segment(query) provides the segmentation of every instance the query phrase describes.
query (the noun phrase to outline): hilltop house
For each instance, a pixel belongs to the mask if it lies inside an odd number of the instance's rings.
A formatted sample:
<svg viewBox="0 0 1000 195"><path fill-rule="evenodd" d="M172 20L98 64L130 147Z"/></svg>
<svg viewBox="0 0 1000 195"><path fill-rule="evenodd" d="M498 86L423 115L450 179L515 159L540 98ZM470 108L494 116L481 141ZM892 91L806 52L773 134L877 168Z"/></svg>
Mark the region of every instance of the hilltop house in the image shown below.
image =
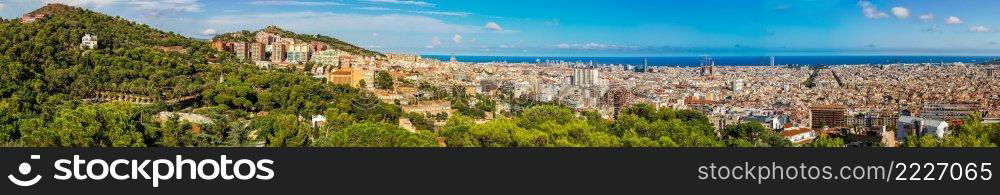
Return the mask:
<svg viewBox="0 0 1000 195"><path fill-rule="evenodd" d="M91 36L90 34L86 34L82 39L81 44L81 49L96 49L98 45L97 38L96 36Z"/></svg>

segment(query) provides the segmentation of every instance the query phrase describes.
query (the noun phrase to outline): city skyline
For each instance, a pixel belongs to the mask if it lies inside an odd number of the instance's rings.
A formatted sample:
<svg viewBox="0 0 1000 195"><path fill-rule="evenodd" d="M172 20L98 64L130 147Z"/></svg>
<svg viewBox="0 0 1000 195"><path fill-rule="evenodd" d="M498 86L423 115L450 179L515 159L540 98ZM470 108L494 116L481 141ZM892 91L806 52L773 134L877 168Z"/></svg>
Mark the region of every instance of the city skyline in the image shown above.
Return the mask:
<svg viewBox="0 0 1000 195"><path fill-rule="evenodd" d="M293 1L116 0L0 0L0 18L15 18L46 3L65 3L115 15L187 36L205 39L217 34L241 30L254 30L273 25L301 33L329 35L376 51L447 55L522 56L678 56L725 55L995 55L1000 49L994 29L1000 24L988 19L998 15L990 10L996 2L977 0L951 2L933 1L866 1L849 0L827 1L795 0L725 1L661 1L653 2L583 1L498 1L492 2L384 0Z"/></svg>

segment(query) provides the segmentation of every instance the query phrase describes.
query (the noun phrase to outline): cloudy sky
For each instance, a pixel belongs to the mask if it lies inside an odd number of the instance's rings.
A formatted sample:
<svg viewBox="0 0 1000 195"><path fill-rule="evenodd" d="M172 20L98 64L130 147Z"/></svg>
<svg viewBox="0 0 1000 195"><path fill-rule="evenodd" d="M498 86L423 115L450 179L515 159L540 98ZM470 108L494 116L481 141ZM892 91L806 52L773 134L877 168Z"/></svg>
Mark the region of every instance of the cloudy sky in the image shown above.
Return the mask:
<svg viewBox="0 0 1000 195"><path fill-rule="evenodd" d="M400 52L425 54L553 56L631 56L724 55L1000 55L1000 1L986 0L700 0L420 0L273 0L266 1L209 0L0 0L0 17L12 18L51 2L58 2L87 8L113 15L117 15L160 28L198 38L205 38L217 33L256 29L272 24L300 33L330 35L367 48L385 52Z"/></svg>

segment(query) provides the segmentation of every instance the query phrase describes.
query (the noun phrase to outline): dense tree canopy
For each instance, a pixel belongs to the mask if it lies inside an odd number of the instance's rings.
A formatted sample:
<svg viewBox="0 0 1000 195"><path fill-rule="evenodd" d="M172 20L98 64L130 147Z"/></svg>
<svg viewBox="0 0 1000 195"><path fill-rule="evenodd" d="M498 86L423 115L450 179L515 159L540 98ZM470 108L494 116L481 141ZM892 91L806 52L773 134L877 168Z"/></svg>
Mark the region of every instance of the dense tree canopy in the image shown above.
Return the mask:
<svg viewBox="0 0 1000 195"><path fill-rule="evenodd" d="M943 138L936 138L932 136L911 137L903 141L902 146L907 147L997 147L1000 143L1000 124L983 124L981 114L975 113L963 122L965 123L957 128L952 128L951 134L947 135Z"/></svg>
<svg viewBox="0 0 1000 195"><path fill-rule="evenodd" d="M624 147L662 147L695 146L710 147L723 146L722 142L715 136L711 126L704 117L690 116L686 111L680 114L668 109L656 110L647 105L640 104L631 109L626 109L620 119L612 122L596 117L578 117L568 108L548 105L534 107L526 110L516 117L496 119L477 126L472 119L464 116L452 116L439 134L447 139L448 146L461 147Z"/></svg>
<svg viewBox="0 0 1000 195"><path fill-rule="evenodd" d="M472 117L477 118L482 118L486 117L486 114L495 112L497 107L496 102L482 95L478 95L473 97L468 96L461 92L460 95L455 95L451 96L451 100L452 108L456 110L461 114Z"/></svg>
<svg viewBox="0 0 1000 195"><path fill-rule="evenodd" d="M376 88L385 90L389 90L394 88L394 81L391 75L386 71L379 71L376 76L375 79L374 83Z"/></svg>
<svg viewBox="0 0 1000 195"><path fill-rule="evenodd" d="M60 110L51 121L43 121L37 118L24 121L20 132L25 143L32 146L65 147L129 147L146 146L144 133L147 129L140 117L141 109L128 103L116 102L106 104L82 106L74 109Z"/></svg>
<svg viewBox="0 0 1000 195"><path fill-rule="evenodd" d="M828 148L843 147L845 146L843 139L837 138L830 138L826 136L821 136L814 141L807 144L807 146L812 147Z"/></svg>
<svg viewBox="0 0 1000 195"><path fill-rule="evenodd" d="M0 20L0 62L0 144L32 146L95 146L122 147L145 146L211 146L230 145L309 146L305 139L316 135L308 133L308 118L301 118L335 111L339 119L350 118L350 122L395 123L402 113L399 107L379 102L375 97L354 88L332 85L305 75L291 72L263 70L236 60L232 54L216 51L206 42L192 39L173 33L159 31L148 26L74 7L52 4L34 12L48 15L44 20L23 24L16 20ZM196 114L207 117L211 122L195 122L177 117L159 118L159 112ZM94 49L81 48L81 37L87 34L95 36L99 46Z"/></svg>
<svg viewBox="0 0 1000 195"><path fill-rule="evenodd" d="M343 129L327 132L320 136L315 145L321 147L434 147L438 145L435 136L431 133L427 131L421 131L417 133L411 133L397 126L383 123L357 123Z"/></svg>
<svg viewBox="0 0 1000 195"><path fill-rule="evenodd" d="M782 137L772 130L768 129L759 123L753 122L748 123L744 123L728 126L722 130L723 136L727 138L727 145L734 147L788 147L793 145L789 140Z"/></svg>

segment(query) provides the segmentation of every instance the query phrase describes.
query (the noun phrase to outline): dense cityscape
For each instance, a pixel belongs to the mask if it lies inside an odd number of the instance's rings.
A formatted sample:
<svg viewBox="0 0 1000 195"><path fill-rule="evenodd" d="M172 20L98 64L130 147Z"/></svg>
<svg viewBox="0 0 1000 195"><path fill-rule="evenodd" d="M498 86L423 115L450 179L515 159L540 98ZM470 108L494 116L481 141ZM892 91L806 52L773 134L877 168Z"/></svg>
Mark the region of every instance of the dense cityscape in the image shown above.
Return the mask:
<svg viewBox="0 0 1000 195"><path fill-rule="evenodd" d="M481 96L498 103L494 112L488 113L482 120L518 112L517 99L538 104L555 104L565 106L577 112L596 111L602 118L612 120L626 107L640 103L678 110L693 109L707 115L718 132L728 125L750 122L759 123L797 144L809 143L823 134L846 138L846 143L858 146L896 146L898 141L910 136L931 135L942 138L969 117L977 115L988 123L1000 123L1000 73L994 74L997 66L959 63L882 64L830 65L820 66L781 65L773 55L769 66L728 66L715 64L710 57L705 57L700 67L661 67L644 64L596 64L592 62L540 61L533 63L461 63L454 57L449 61L441 61L410 54L389 54L384 58L366 58L335 50L328 50L326 45L301 43L269 33L257 33L254 43L214 41L217 50L234 52L238 58L254 61L259 68L306 68L305 72L334 84L347 85L371 91L382 101L401 105L405 113L420 113L429 116L458 113L458 106L435 97L434 89L450 89L467 96ZM380 73L400 83L379 86ZM399 125L412 131L417 130L409 119L402 118ZM478 102L473 101L467 106L474 107Z"/></svg>

